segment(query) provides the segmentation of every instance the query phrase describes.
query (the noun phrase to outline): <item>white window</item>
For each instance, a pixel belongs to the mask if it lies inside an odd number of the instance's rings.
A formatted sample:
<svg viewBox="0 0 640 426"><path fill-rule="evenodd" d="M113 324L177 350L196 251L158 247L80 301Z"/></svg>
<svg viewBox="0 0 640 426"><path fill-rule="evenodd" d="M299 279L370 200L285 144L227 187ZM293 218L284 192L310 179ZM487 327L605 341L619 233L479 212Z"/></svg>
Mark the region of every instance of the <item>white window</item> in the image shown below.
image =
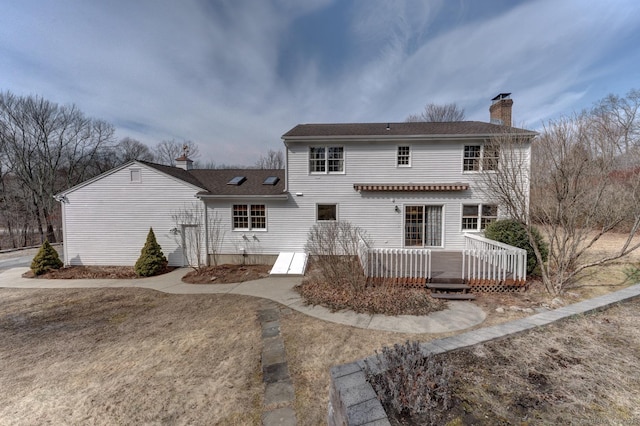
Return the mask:
<svg viewBox="0 0 640 426"><path fill-rule="evenodd" d="M498 146L470 145L464 145L463 167L463 171L496 170L498 166L499 154Z"/></svg>
<svg viewBox="0 0 640 426"><path fill-rule="evenodd" d="M335 147L331 146L329 147L310 147L309 152L309 167L310 173L344 173L344 147Z"/></svg>
<svg viewBox="0 0 640 426"><path fill-rule="evenodd" d="M475 205L463 205L462 220L462 230L476 231L485 229L488 225L490 223L497 220L497 206L488 204L477 204Z"/></svg>
<svg viewBox="0 0 640 426"><path fill-rule="evenodd" d="M137 183L141 182L141 170L139 169L130 169L130 181L133 182Z"/></svg>
<svg viewBox="0 0 640 426"><path fill-rule="evenodd" d="M316 221L337 221L337 204L317 204Z"/></svg>
<svg viewBox="0 0 640 426"><path fill-rule="evenodd" d="M398 146L397 149L397 166L402 167L410 167L411 165L410 146Z"/></svg>
<svg viewBox="0 0 640 426"><path fill-rule="evenodd" d="M266 205L258 204L253 205L239 204L237 205L233 205L233 213L232 217L233 221L233 230L254 230L259 229L266 230Z"/></svg>
<svg viewBox="0 0 640 426"><path fill-rule="evenodd" d="M405 206L405 229L404 236L405 246L412 247L442 247L443 221L442 206L416 205Z"/></svg>

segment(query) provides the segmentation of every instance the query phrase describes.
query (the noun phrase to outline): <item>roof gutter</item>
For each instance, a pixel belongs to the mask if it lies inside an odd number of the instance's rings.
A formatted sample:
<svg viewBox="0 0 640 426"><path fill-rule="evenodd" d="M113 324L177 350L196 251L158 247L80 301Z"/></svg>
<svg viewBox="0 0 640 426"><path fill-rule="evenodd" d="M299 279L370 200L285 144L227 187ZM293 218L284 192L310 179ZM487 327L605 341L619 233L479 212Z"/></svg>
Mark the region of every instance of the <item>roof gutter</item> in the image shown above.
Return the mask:
<svg viewBox="0 0 640 426"><path fill-rule="evenodd" d="M287 192L283 194L273 195L249 195L251 194L243 195L226 195L204 194L196 194L196 197L200 199L206 199L227 200L250 199L255 199L278 200L288 200L289 196Z"/></svg>
<svg viewBox="0 0 640 426"><path fill-rule="evenodd" d="M503 134L499 133L483 134L453 134L405 135L345 135L317 136L283 136L282 139L286 142L300 142L326 140L338 141L349 140L364 140L368 141L375 140L385 141L394 140L421 139L469 139L490 138L504 136L522 136L533 137L539 134L536 132L527 132L525 133L515 132L513 133L507 133Z"/></svg>

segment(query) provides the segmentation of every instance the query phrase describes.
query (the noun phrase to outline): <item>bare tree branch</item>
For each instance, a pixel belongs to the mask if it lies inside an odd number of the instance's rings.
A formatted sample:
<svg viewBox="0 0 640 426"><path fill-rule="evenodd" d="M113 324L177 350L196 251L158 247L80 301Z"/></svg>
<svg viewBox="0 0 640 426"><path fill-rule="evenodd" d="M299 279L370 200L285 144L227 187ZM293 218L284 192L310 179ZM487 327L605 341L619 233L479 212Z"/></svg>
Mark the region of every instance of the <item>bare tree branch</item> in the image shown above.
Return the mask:
<svg viewBox="0 0 640 426"><path fill-rule="evenodd" d="M452 103L440 105L432 103L425 105L424 111L418 114L412 114L407 117L405 121L408 122L446 122L461 121L465 119L465 111L456 104Z"/></svg>

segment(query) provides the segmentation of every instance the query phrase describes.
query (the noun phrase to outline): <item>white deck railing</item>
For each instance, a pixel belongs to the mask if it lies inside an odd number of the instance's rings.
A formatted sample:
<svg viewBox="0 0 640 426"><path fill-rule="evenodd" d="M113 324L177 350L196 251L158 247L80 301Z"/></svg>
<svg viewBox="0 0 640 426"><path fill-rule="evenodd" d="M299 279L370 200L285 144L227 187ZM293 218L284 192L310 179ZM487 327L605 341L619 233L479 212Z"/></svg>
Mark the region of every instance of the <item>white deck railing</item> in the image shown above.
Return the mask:
<svg viewBox="0 0 640 426"><path fill-rule="evenodd" d="M465 249L463 252L462 278L471 282L488 282L501 283L513 281L515 283L522 283L526 281L527 254L525 250L492 240L481 236L470 234L465 234Z"/></svg>
<svg viewBox="0 0 640 426"><path fill-rule="evenodd" d="M358 251L358 256L365 275L369 278L410 279L423 279L428 280L431 276L431 251L427 249L400 249L378 248L370 248L362 239Z"/></svg>

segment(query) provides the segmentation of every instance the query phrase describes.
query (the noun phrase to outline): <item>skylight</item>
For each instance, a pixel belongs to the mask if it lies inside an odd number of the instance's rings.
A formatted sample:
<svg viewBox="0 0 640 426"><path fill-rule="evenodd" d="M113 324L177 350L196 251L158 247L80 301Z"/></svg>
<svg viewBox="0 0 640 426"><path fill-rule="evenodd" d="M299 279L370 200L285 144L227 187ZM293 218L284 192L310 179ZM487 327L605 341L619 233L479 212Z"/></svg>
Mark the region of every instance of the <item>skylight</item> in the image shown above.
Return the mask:
<svg viewBox="0 0 640 426"><path fill-rule="evenodd" d="M276 185L279 180L279 177L275 176L269 176L263 181L263 185Z"/></svg>
<svg viewBox="0 0 640 426"><path fill-rule="evenodd" d="M237 176L233 178L228 182L227 181L227 185L234 185L238 186L242 184L242 183L246 181L246 177L244 176Z"/></svg>

